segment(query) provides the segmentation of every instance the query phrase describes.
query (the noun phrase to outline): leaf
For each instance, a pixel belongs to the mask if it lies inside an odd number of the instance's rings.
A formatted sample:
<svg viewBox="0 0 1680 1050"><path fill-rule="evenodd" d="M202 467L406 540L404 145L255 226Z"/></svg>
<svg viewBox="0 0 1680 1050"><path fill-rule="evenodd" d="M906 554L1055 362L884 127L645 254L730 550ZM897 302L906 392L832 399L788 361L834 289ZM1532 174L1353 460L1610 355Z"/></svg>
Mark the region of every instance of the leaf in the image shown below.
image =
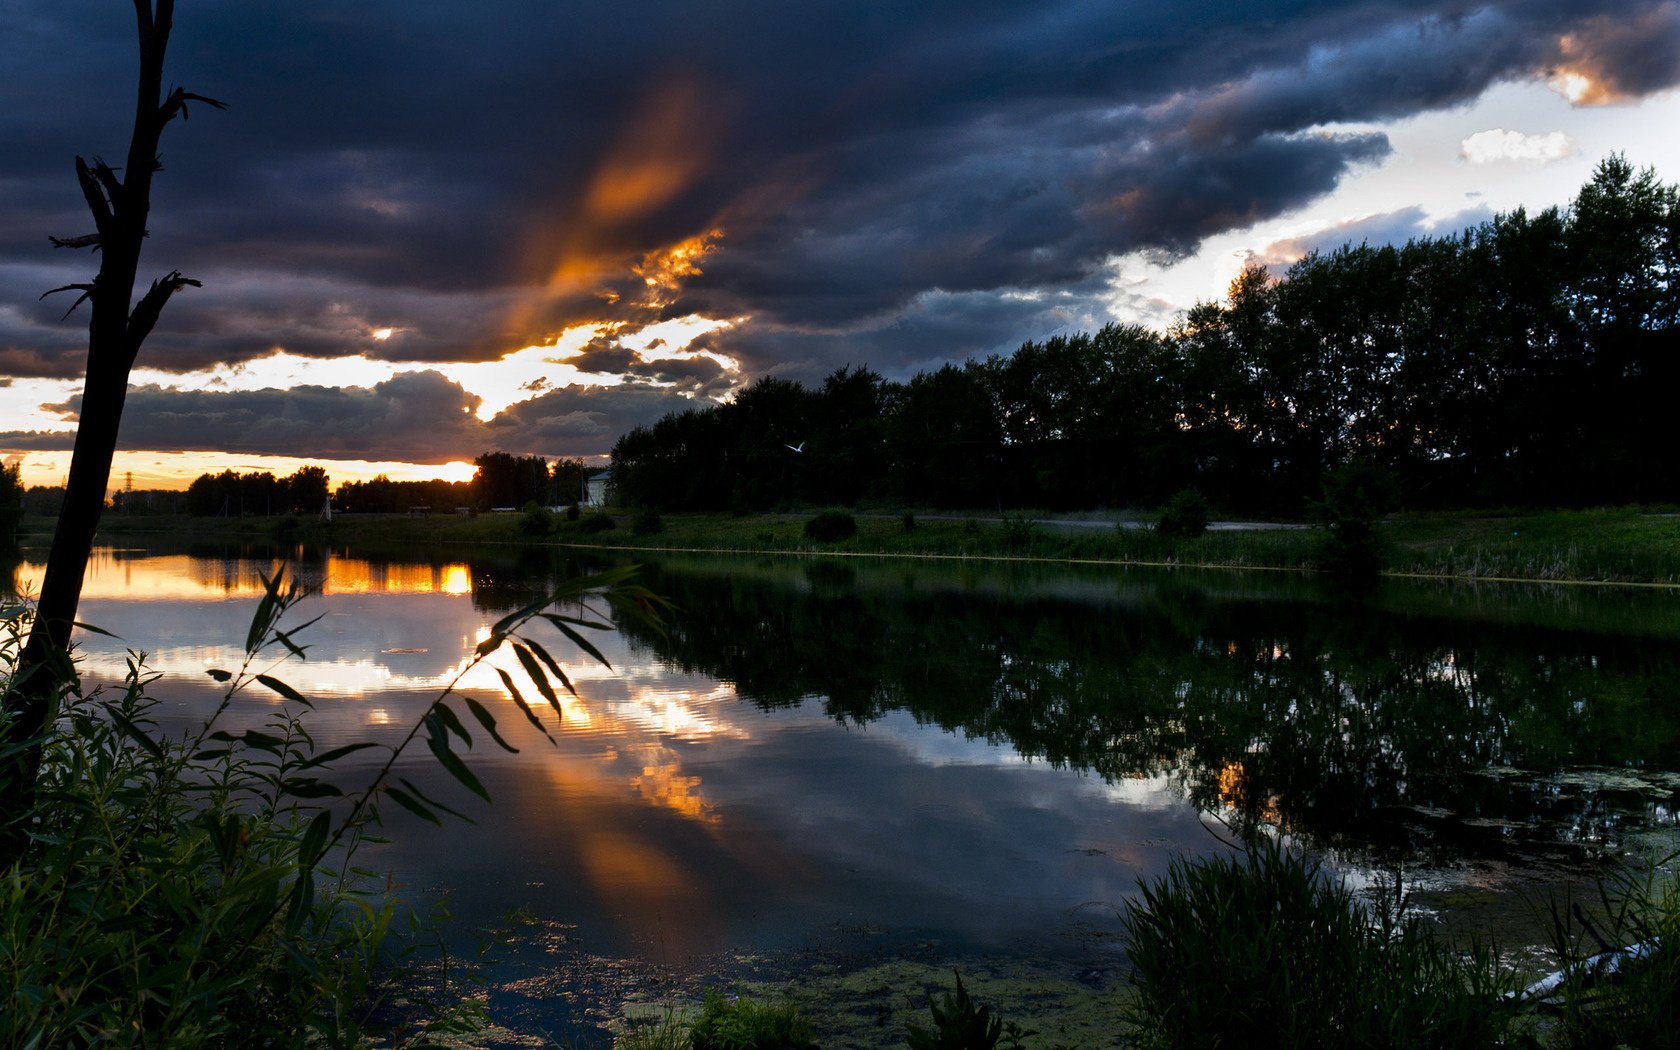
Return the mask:
<svg viewBox="0 0 1680 1050"><path fill-rule="evenodd" d="M520 663L545 700L558 709L559 705L558 699L543 670L530 650L518 642L513 642L513 648Z"/></svg>
<svg viewBox="0 0 1680 1050"><path fill-rule="evenodd" d="M72 624L75 628L107 637L118 638L118 636L97 626L77 621Z"/></svg>
<svg viewBox="0 0 1680 1050"><path fill-rule="evenodd" d="M281 788L286 795L302 799L310 799L328 797L343 797L343 791L331 784L312 777L305 778L289 778L282 781Z"/></svg>
<svg viewBox="0 0 1680 1050"><path fill-rule="evenodd" d="M358 751L379 746L371 742L360 742L342 746L314 756L305 761L298 766L299 770L327 764Z"/></svg>
<svg viewBox="0 0 1680 1050"><path fill-rule="evenodd" d="M512 700L534 726L544 733L553 742L553 738L536 714L524 699L508 674L498 667L497 672L501 678Z"/></svg>
<svg viewBox="0 0 1680 1050"><path fill-rule="evenodd" d="M305 706L312 709L313 705L305 697L292 687L280 680L265 674L259 674L255 676L257 682L286 699L300 703Z"/></svg>
<svg viewBox="0 0 1680 1050"><path fill-rule="evenodd" d="M412 795L422 800L429 806L442 811L469 823L475 823L472 818L426 794L416 785L404 778L398 779Z"/></svg>
<svg viewBox="0 0 1680 1050"><path fill-rule="evenodd" d="M482 704L470 697L463 696L462 698L473 715L491 736L497 744L510 753L518 753L519 749L511 745L497 732L495 718Z"/></svg>
<svg viewBox="0 0 1680 1050"><path fill-rule="evenodd" d="M562 617L550 615L545 617L573 643L604 666L611 670L612 665L596 646L569 624Z"/></svg>
<svg viewBox="0 0 1680 1050"><path fill-rule="evenodd" d="M312 869L321 857L329 828L330 822L329 813L321 812L316 815L305 832L299 847L299 866L305 871Z"/></svg>
<svg viewBox="0 0 1680 1050"><path fill-rule="evenodd" d="M428 745L439 762L457 781L486 801L490 801L490 796L486 788L459 757L448 748L447 738L433 735L428 741Z"/></svg>
<svg viewBox="0 0 1680 1050"><path fill-rule="evenodd" d="M226 670L217 668L206 669L206 674L218 682L226 682L232 679L232 673Z"/></svg>
<svg viewBox="0 0 1680 1050"><path fill-rule="evenodd" d="M264 586L264 593L257 605L250 623L244 649L247 654L254 654L259 650L264 639L278 612L280 582L283 576L283 569L271 578L265 573L258 571Z"/></svg>
<svg viewBox="0 0 1680 1050"><path fill-rule="evenodd" d="M248 747L267 751L279 755L285 743L285 739L255 730L247 730L239 737Z"/></svg>
<svg viewBox="0 0 1680 1050"><path fill-rule="evenodd" d="M162 759L163 755L161 747L137 725L126 717L113 707L107 707L107 711L115 724L127 735L137 742L145 750L155 758Z"/></svg>
<svg viewBox="0 0 1680 1050"><path fill-rule="evenodd" d="M390 785L385 785L382 789L386 795L415 815L440 827L442 823L438 817L416 799L403 790Z"/></svg>
<svg viewBox="0 0 1680 1050"><path fill-rule="evenodd" d="M456 734L470 750L472 746L472 740L468 732L452 709L448 707L444 701L440 699L434 706L433 714L445 729Z"/></svg>
<svg viewBox="0 0 1680 1050"><path fill-rule="evenodd" d="M530 618L552 603L553 599L548 596L544 596L526 606L506 615L491 627L491 636L505 636L513 626Z"/></svg>
<svg viewBox="0 0 1680 1050"><path fill-rule="evenodd" d="M561 666L540 643L531 639L524 639L524 644L530 648L541 660L553 675L559 679L564 687L574 696L578 696L577 690Z"/></svg>

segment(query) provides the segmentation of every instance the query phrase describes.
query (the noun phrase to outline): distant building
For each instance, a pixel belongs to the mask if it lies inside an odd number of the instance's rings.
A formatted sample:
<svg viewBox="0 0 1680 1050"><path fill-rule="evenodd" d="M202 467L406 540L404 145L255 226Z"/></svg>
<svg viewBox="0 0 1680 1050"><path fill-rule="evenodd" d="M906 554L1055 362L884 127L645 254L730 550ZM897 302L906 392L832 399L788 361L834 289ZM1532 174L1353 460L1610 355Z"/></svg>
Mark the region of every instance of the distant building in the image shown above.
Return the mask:
<svg viewBox="0 0 1680 1050"><path fill-rule="evenodd" d="M611 482L611 472L610 468L587 477L587 493L584 505L598 507L606 505L608 493L608 488Z"/></svg>

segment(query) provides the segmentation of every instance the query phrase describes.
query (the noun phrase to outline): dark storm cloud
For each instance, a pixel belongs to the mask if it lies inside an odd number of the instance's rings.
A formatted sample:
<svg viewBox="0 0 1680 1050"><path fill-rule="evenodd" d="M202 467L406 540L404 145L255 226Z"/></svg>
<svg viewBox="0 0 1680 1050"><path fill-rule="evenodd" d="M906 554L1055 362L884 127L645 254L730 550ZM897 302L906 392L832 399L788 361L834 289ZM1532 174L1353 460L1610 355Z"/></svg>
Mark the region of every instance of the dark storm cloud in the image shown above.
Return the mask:
<svg viewBox="0 0 1680 1050"><path fill-rule="evenodd" d="M480 399L437 372L405 372L370 388L305 386L243 391L184 391L147 385L130 390L120 440L121 447L169 452L215 450L230 453L435 463L469 459L489 449L548 456L594 454L604 450L624 431L695 403L673 391L634 383L616 387L563 387L550 390L483 422L474 413ZM0 448L15 451L70 449L75 432L0 431ZM61 404L43 406L73 424L80 400L79 395Z"/></svg>
<svg viewBox="0 0 1680 1050"><path fill-rule="evenodd" d="M441 462L482 451L483 430L473 413L480 399L436 372L408 372L368 388L305 386L244 391L180 391L146 384L129 391L119 447L166 451L221 450L237 453ZM63 437L15 433L0 434L0 446L11 448L68 448ZM79 395L60 405L44 406L73 420L80 403Z"/></svg>
<svg viewBox="0 0 1680 1050"><path fill-rule="evenodd" d="M907 369L1044 335L1027 327L1096 316L1105 260L1133 251L1189 252L1202 237L1301 207L1389 149L1379 133L1323 130L1464 103L1497 81L1587 71L1615 95L1649 94L1679 81L1680 4L1599 0L1370 0L1237 4L1216 0L1140 5L1098 0L805 5L644 3L628 18L621 5L510 0L463 9L383 0L273 4L205 0L178 13L169 79L233 104L168 130L145 272L179 268L207 284L172 303L142 362L180 371L287 350L322 357L361 353L393 360L487 359L582 319L641 323L690 311L749 320L712 340L758 370L807 375L844 362ZM57 324L51 304L34 305L45 271L85 280L95 261L46 248L46 236L87 232L69 165L75 152L121 157L133 64L130 19L107 3L0 1L0 371L23 376L73 373L83 319ZM722 227L694 273L659 269L662 249ZM708 385L707 365L634 361L619 355L621 371Z"/></svg>
<svg viewBox="0 0 1680 1050"><path fill-rule="evenodd" d="M485 427L490 439L489 447L547 455L579 456L599 453L609 449L618 436L636 426L651 423L668 413L694 407L697 403L670 390L634 384L611 387L562 386L515 405L494 417Z"/></svg>

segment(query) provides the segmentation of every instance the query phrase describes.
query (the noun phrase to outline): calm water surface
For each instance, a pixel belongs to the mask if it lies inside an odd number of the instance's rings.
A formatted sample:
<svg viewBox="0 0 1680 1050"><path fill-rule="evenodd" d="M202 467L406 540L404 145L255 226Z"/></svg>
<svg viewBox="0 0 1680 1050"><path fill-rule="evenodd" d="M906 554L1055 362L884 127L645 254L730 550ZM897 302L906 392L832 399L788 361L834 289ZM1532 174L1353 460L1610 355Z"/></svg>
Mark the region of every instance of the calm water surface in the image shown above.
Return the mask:
<svg viewBox="0 0 1680 1050"><path fill-rule="evenodd" d="M1446 922L1506 933L1550 889L1602 873L1606 862L1658 847L1680 806L1680 594L1601 588L1391 584L1353 596L1286 575L700 557L659 559L643 580L680 607L666 635L625 628L598 639L613 668L569 660L578 689L552 747L500 700L514 755L480 745L470 758L497 801L489 806L441 781L423 748L402 769L478 822L435 827L391 813L392 841L362 858L421 897L442 893L467 926L524 908L591 955L702 969L720 958L798 949L824 940L1065 959L1078 966L1121 969L1115 910L1174 856L1225 850L1226 826L1261 820L1306 840L1359 885L1399 871ZM320 746L399 735L460 667L489 624L574 569L550 552L392 560L296 549L283 557L308 590L309 656L275 672L316 702L309 725ZM105 549L91 571L80 616L122 639L83 638L82 665L90 678L120 678L127 647L146 651L171 725L190 725L219 698L204 669L233 666L272 551L212 549L183 553ZM492 667L479 668L463 684L487 703L501 696ZM233 716L254 725L273 713L269 697L245 696ZM39 580L40 566L26 561L17 577Z"/></svg>

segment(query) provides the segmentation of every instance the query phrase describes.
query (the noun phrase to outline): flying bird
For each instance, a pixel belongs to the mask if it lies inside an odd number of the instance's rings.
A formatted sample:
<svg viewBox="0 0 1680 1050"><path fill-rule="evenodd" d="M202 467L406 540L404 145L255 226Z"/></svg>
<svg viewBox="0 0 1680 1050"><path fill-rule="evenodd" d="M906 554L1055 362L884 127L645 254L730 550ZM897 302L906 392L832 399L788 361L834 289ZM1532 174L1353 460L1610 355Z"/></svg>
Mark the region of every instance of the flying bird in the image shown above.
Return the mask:
<svg viewBox="0 0 1680 1050"><path fill-rule="evenodd" d="M806 442L802 441L798 446L784 444L784 446L793 452L798 453L802 453Z"/></svg>

